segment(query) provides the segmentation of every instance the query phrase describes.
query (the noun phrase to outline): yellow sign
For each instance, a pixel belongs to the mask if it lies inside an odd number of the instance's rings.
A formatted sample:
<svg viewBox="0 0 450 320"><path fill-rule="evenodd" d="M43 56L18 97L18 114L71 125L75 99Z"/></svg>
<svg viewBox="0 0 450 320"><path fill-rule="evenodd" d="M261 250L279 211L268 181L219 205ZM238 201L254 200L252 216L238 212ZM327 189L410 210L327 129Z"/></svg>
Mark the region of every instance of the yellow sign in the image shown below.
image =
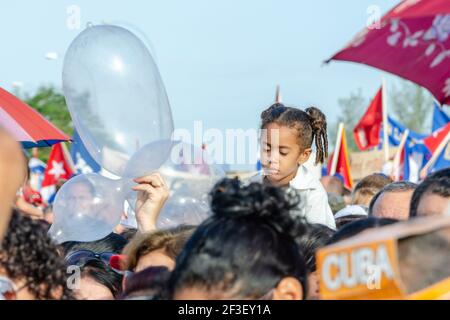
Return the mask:
<svg viewBox="0 0 450 320"><path fill-rule="evenodd" d="M407 222L399 223L384 227L365 231L353 237L323 248L317 252L318 271L320 279L320 294L322 299L403 299L407 298L411 299L419 297L426 298L442 296L450 293L450 281L440 285L436 288L432 287L424 289L415 296L407 292L400 276L398 246L399 241L407 237L419 235L450 227L450 217L436 217L418 218Z"/></svg>

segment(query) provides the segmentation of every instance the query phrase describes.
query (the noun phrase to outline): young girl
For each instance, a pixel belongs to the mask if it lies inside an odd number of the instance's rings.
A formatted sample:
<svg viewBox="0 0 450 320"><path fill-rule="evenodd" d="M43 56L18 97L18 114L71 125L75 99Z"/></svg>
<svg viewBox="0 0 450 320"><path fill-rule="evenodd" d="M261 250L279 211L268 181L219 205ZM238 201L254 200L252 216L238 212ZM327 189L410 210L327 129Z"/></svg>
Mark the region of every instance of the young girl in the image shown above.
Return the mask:
<svg viewBox="0 0 450 320"><path fill-rule="evenodd" d="M261 162L263 170L263 175L251 181L261 181L276 186L293 188L297 190L301 199L299 206L293 213L305 217L309 223L319 223L334 229L336 228L332 212L329 206L326 192L320 182L304 165L309 158L312 151L311 147L314 139L316 147L316 154L315 163L323 163L324 159L328 156L327 151L328 146L325 115L319 109L312 107L308 108L304 111L295 108L287 107L280 103L275 103L261 114L262 125L261 140Z"/></svg>

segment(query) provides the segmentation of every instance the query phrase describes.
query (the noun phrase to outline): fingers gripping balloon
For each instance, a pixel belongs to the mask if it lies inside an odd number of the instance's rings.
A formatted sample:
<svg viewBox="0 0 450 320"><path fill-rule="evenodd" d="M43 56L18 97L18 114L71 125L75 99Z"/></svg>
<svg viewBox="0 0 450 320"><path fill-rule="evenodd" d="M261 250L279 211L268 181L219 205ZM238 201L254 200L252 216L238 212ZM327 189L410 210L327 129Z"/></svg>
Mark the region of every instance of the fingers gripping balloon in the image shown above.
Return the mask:
<svg viewBox="0 0 450 320"><path fill-rule="evenodd" d="M156 65L147 48L138 37L124 28L112 25L88 26L73 40L65 56L63 70L63 90L74 125L89 153L103 168L117 176L121 176L128 160L136 151L149 142L170 138L173 130L173 122L170 108L166 93ZM60 189L54 205L55 221L49 233L59 242L71 240L90 241L101 238L110 233L120 220L125 197L132 184L124 180L111 180L95 174L82 175L70 180Z"/></svg>
<svg viewBox="0 0 450 320"><path fill-rule="evenodd" d="M158 141L147 145L140 150L130 159L124 172L124 176L134 178L147 175L155 171L148 165L149 163L160 164L157 168L157 170L169 187L170 193L169 198L162 209L157 224L157 228L168 228L176 226L182 223L187 224L196 225L202 222L209 214L208 193L216 182L225 175L223 170L214 164L205 151L192 145L178 141L167 141ZM136 197L136 193L132 193L127 196L127 200L131 207L135 209ZM158 154L164 156L158 158Z"/></svg>

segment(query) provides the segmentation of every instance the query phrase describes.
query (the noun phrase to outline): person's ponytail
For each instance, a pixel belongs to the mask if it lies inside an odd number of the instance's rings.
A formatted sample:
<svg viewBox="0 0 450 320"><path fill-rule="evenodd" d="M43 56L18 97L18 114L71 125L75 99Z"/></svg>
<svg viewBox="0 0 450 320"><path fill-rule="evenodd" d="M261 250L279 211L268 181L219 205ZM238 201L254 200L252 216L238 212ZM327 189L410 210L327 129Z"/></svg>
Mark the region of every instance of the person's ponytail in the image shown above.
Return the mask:
<svg viewBox="0 0 450 320"><path fill-rule="evenodd" d="M316 150L316 155L315 164L323 163L328 156L328 150L327 127L326 118L324 114L317 108L313 107L309 107L304 111L309 115L310 119L310 123L313 131L313 138L315 142L317 151Z"/></svg>

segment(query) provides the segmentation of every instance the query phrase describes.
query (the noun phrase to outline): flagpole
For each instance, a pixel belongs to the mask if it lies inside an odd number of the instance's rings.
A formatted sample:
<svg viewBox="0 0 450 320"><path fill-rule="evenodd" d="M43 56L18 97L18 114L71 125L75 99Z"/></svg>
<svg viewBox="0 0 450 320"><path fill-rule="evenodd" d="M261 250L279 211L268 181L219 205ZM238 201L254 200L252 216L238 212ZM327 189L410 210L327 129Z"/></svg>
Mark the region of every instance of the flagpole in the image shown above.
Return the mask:
<svg viewBox="0 0 450 320"><path fill-rule="evenodd" d="M392 174L394 177L395 181L398 181L400 177L399 166L400 164L402 151L404 147L407 140L408 134L409 136L409 129L406 129L403 134L400 142L398 150L394 158L393 170ZM395 169L395 173L394 171Z"/></svg>
<svg viewBox="0 0 450 320"><path fill-rule="evenodd" d="M75 165L73 160L64 142L61 142L60 141L63 152L64 155L68 164L72 171L76 173L78 171L75 169Z"/></svg>
<svg viewBox="0 0 450 320"><path fill-rule="evenodd" d="M434 153L430 159L422 169L420 172L420 176L421 178L426 176L428 170L434 163L440 155L443 150L446 146L447 144L450 140L450 131L449 131L446 136L441 142L436 149Z"/></svg>
<svg viewBox="0 0 450 320"><path fill-rule="evenodd" d="M280 87L278 84L276 88L275 103L280 103L282 102L281 97Z"/></svg>
<svg viewBox="0 0 450 320"><path fill-rule="evenodd" d="M386 164L389 160L389 150L388 129L388 112L387 97L387 93L386 80L383 76L382 81L382 104L383 126L383 138L384 156L384 160Z"/></svg>
<svg viewBox="0 0 450 320"><path fill-rule="evenodd" d="M333 158L331 167L330 172L330 176L332 176L335 174L336 170L337 163L339 155L339 153L338 155L340 149L343 131L344 129L344 124L341 122L340 122L338 127L337 136L334 153L333 154Z"/></svg>

